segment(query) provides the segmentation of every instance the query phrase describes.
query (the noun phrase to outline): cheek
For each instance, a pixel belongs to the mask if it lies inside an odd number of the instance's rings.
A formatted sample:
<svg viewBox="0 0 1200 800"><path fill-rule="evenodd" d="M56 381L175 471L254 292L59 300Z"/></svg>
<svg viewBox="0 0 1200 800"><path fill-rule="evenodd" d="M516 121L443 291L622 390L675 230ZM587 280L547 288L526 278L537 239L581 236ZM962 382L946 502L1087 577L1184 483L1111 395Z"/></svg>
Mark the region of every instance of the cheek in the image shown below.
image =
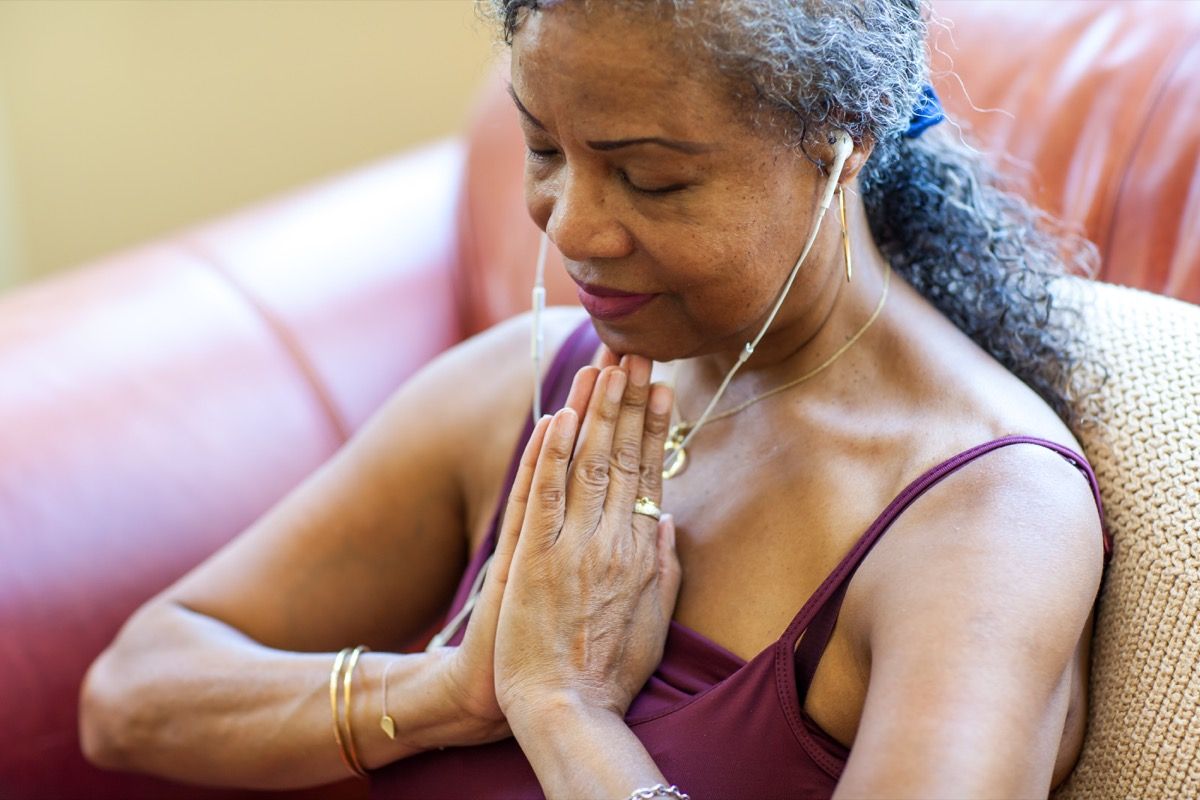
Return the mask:
<svg viewBox="0 0 1200 800"><path fill-rule="evenodd" d="M697 277L690 291L683 291L682 309L694 326L719 335L749 334L773 305L801 251L805 237L804 220L795 221L765 206L757 204L735 219L727 218L690 245L692 275ZM789 295L791 300L811 293L810 279L816 272L802 267Z"/></svg>
<svg viewBox="0 0 1200 800"><path fill-rule="evenodd" d="M724 214L720 222L708 228L689 245L695 258L703 259L707 267L699 270L713 290L723 295L734 309L773 298L791 265L786 252L786 229L770 217L768 210L755 208Z"/></svg>
<svg viewBox="0 0 1200 800"><path fill-rule="evenodd" d="M677 287L681 310L694 326L716 333L731 334L752 323L773 300L786 275L786 268L780 271L776 262L765 253L753 226L737 226L742 229L722 229L691 237L669 257L673 272L672 279Z"/></svg>

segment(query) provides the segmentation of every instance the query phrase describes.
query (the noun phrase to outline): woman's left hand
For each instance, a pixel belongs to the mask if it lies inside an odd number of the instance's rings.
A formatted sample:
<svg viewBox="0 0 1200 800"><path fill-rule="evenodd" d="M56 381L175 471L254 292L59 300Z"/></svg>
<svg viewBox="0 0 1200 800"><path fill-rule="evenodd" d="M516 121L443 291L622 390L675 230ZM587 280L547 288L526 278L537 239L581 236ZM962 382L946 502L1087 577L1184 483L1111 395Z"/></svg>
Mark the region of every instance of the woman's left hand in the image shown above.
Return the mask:
<svg viewBox="0 0 1200 800"><path fill-rule="evenodd" d="M543 441L499 614L495 645L496 698L506 716L535 714L548 704L564 702L622 715L659 663L682 576L675 551L673 522L632 512L636 498L647 497L660 504L663 449L671 406L671 389L650 384L650 361L630 355L618 366L605 366L595 384L577 441L578 414L570 408L557 412Z"/></svg>

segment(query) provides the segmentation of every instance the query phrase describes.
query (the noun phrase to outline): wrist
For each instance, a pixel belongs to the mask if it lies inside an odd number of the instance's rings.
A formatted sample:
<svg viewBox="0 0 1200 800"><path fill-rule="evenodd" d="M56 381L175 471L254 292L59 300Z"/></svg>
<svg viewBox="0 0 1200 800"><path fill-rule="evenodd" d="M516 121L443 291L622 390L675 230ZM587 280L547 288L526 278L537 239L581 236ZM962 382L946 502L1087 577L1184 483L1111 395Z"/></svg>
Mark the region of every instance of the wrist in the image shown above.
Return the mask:
<svg viewBox="0 0 1200 800"><path fill-rule="evenodd" d="M489 707L469 690L470 682L461 675L461 649L456 647L439 647L422 654L430 659L435 676L436 692L447 710L443 713L457 723L453 741L437 742L438 747L482 744L506 738L511 735L507 721L497 707L489 712Z"/></svg>
<svg viewBox="0 0 1200 800"><path fill-rule="evenodd" d="M353 726L362 761L367 768L371 769L420 752L450 746L467 746L497 740L508 735L506 723L487 723L463 713L446 681L446 658L443 652L434 651L429 653L407 654L364 654L354 680L356 696L361 692L362 701L355 702ZM392 736L388 735L382 724L385 714L391 721Z"/></svg>
<svg viewBox="0 0 1200 800"><path fill-rule="evenodd" d="M564 690L557 690L535 694L505 708L506 717L514 735L528 739L541 735L552 736L565 731L577 729L595 729L599 726L615 723L623 725L623 715L614 708L594 702L577 692Z"/></svg>
<svg viewBox="0 0 1200 800"><path fill-rule="evenodd" d="M507 709L513 734L533 768L547 798L601 797L628 797L635 790L665 782L663 776L641 742L625 723L623 716L615 709L594 703L574 692L556 692L538 695Z"/></svg>

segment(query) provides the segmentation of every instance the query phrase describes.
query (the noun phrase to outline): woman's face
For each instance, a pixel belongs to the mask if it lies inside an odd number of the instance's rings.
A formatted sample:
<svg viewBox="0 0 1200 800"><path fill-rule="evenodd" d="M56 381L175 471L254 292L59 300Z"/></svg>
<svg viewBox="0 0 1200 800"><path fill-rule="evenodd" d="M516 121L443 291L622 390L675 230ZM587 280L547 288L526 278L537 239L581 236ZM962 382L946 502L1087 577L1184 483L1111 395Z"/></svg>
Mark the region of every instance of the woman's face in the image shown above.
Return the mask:
<svg viewBox="0 0 1200 800"><path fill-rule="evenodd" d="M660 361L738 349L757 333L802 247L814 218L825 179L812 162L749 128L715 70L700 57L684 53L673 24L652 12L586 11L582 3L566 2L527 15L515 34L512 50L512 90L519 109L527 147L525 194L530 215L562 252L570 277L587 288L580 296L605 344L618 353L636 352ZM803 317L824 278L823 270L804 268L772 332ZM820 239L806 265L823 262ZM613 292L653 296L637 298L602 297Z"/></svg>

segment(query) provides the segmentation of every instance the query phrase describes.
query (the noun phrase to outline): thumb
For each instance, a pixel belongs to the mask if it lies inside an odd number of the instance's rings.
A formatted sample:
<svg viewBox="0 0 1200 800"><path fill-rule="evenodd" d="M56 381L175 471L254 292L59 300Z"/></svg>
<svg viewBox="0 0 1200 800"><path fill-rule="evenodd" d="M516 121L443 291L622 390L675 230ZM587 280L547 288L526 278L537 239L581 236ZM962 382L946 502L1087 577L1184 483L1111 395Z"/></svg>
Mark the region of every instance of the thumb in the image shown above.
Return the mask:
<svg viewBox="0 0 1200 800"><path fill-rule="evenodd" d="M673 516L667 513L662 515L657 528L658 584L661 605L669 617L673 613L682 578L682 572L676 549L676 530Z"/></svg>

